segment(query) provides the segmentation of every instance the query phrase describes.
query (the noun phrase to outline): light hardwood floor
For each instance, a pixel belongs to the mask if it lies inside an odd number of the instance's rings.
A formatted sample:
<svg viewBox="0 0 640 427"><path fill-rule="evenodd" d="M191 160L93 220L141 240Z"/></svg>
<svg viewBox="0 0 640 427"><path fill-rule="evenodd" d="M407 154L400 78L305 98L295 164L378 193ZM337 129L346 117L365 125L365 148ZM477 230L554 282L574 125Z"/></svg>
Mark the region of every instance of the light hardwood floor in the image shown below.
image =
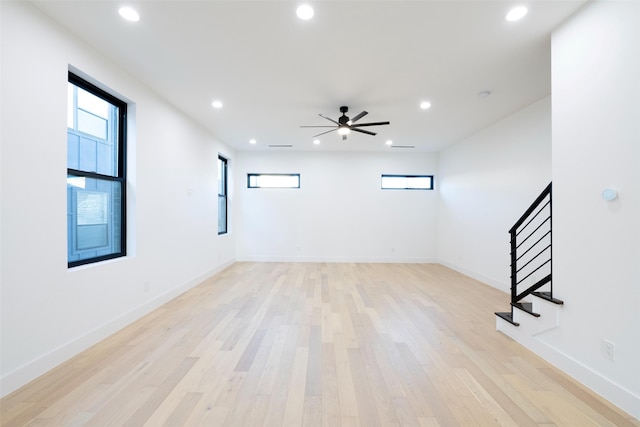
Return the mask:
<svg viewBox="0 0 640 427"><path fill-rule="evenodd" d="M508 295L436 264L238 263L0 401L2 426L342 426L610 426L639 426L640 423L495 330L495 312L508 308Z"/></svg>

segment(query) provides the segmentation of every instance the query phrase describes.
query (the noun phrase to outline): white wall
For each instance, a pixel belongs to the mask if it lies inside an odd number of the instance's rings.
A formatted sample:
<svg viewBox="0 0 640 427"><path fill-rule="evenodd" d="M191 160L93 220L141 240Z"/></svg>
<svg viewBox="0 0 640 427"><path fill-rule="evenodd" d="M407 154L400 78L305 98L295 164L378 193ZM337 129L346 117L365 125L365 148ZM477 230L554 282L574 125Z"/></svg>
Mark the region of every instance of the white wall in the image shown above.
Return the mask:
<svg viewBox="0 0 640 427"><path fill-rule="evenodd" d="M508 231L551 180L551 100L547 97L489 127L482 131L440 152L440 193L438 221L438 257L441 263L507 292L510 288L509 269L509 236Z"/></svg>
<svg viewBox="0 0 640 427"><path fill-rule="evenodd" d="M554 242L554 293L565 302L561 328L545 338L546 343L558 353L556 364L640 419L640 53L640 2L591 2L552 35L553 122ZM607 360L601 352L602 338L615 343L615 361ZM607 186L619 190L619 198L611 202L602 200L601 193Z"/></svg>
<svg viewBox="0 0 640 427"><path fill-rule="evenodd" d="M232 235L217 236L217 156L219 151L232 158L232 152L149 90L50 21L25 2L1 2L2 35L1 138L1 370L3 395L11 391L202 280L234 260L235 247ZM71 65L130 101L134 125L130 128L128 200L129 212L128 257L73 269L66 268L66 135L67 71Z"/></svg>
<svg viewBox="0 0 640 427"><path fill-rule="evenodd" d="M255 260L381 262L430 262L436 258L437 191L380 190L380 174L431 174L436 176L436 189L438 184L437 154L421 153L361 153L339 152L295 153L239 152L233 165L238 199L235 212L235 233L237 237L237 259L242 260ZM247 173L301 173L301 189L247 189Z"/></svg>

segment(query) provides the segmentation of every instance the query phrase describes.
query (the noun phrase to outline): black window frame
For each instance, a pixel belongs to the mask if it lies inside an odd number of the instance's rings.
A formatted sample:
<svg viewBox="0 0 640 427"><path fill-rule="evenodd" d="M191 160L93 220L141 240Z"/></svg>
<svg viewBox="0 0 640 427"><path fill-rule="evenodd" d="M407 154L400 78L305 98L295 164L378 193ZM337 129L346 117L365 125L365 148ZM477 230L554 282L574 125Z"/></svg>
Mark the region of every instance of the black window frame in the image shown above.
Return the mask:
<svg viewBox="0 0 640 427"><path fill-rule="evenodd" d="M301 180L300 173L247 173L247 188L254 189L299 189L301 185ZM274 187L268 186L257 186L251 185L251 177L258 177L261 176L293 176L297 177L297 186L283 186L285 187L279 186Z"/></svg>
<svg viewBox="0 0 640 427"><path fill-rule="evenodd" d="M84 79L70 71L68 73L68 82L118 107L117 155L117 167L116 176L105 175L93 172L67 168L67 176L81 177L120 183L120 250L110 254L73 261L68 261L68 268L71 268L126 256L127 239L126 202L127 195L126 190L126 174L127 168L126 164L127 132L127 103Z"/></svg>
<svg viewBox="0 0 640 427"><path fill-rule="evenodd" d="M381 174L381 190L414 190L425 191L434 190L435 186L434 175L418 175L396 174ZM416 188L406 187L402 188L396 187L395 188L391 187L384 187L382 183L385 177L389 177L394 178L392 177L405 178L429 178L431 184L430 188Z"/></svg>
<svg viewBox="0 0 640 427"><path fill-rule="evenodd" d="M228 159L221 155L218 155L218 165L222 165L222 178L223 182L221 187L219 183L218 184L218 235L228 234ZM220 209L220 203L221 197L224 201L224 230L220 229L221 222ZM223 193L221 195L220 190L222 189Z"/></svg>

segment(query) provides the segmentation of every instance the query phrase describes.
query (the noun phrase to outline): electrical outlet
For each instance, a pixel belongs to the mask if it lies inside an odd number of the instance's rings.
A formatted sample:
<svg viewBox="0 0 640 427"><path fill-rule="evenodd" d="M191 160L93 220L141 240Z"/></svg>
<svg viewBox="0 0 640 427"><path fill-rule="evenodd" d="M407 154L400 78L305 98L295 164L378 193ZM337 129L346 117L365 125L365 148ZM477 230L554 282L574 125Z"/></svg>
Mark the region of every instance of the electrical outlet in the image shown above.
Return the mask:
<svg viewBox="0 0 640 427"><path fill-rule="evenodd" d="M144 291L145 293L149 291L150 285L149 281L145 282L144 287Z"/></svg>
<svg viewBox="0 0 640 427"><path fill-rule="evenodd" d="M604 357L610 360L615 360L615 344L605 339L602 339L602 346L601 350Z"/></svg>

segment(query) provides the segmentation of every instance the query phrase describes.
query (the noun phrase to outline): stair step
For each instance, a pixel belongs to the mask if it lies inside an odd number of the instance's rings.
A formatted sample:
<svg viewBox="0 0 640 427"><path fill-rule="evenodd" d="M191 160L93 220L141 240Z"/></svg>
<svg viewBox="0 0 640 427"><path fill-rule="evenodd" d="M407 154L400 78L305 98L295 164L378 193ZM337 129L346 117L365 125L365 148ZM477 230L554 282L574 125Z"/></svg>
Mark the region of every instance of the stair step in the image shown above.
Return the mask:
<svg viewBox="0 0 640 427"><path fill-rule="evenodd" d="M519 323L518 323L513 320L512 313L508 312L496 312L495 314L499 317L516 326L519 326Z"/></svg>
<svg viewBox="0 0 640 427"><path fill-rule="evenodd" d="M511 303L512 306L526 312L531 315L535 316L536 317L540 317L540 313L535 313L532 308L533 304L531 303L525 302L519 303L521 302L517 303Z"/></svg>
<svg viewBox="0 0 640 427"><path fill-rule="evenodd" d="M558 305L563 305L564 303L563 301L552 297L550 292L533 292L532 294L547 301L551 302Z"/></svg>

